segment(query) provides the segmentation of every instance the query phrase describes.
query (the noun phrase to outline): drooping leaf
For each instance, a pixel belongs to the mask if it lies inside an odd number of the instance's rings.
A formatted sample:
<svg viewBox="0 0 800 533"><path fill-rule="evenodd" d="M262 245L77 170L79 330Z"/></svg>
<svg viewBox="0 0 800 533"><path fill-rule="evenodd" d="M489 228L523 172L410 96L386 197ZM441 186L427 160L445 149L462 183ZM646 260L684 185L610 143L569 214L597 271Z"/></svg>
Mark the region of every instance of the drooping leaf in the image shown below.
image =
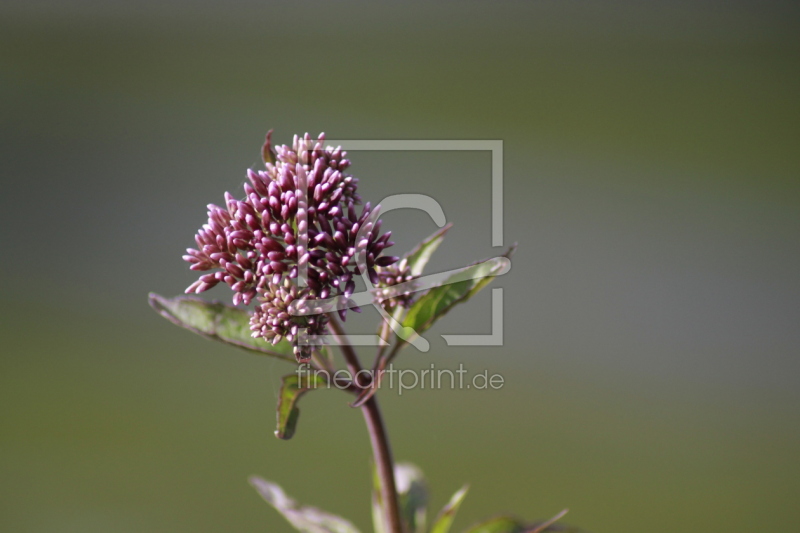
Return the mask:
<svg viewBox="0 0 800 533"><path fill-rule="evenodd" d="M450 500L440 512L433 524L429 533L448 533L456 514L468 491L468 486L464 486L452 496Z"/></svg>
<svg viewBox="0 0 800 533"><path fill-rule="evenodd" d="M445 235L451 228L453 224L448 224L421 242L403 258L408 264L411 274L416 277L421 275L425 267L433 254L443 241Z"/></svg>
<svg viewBox="0 0 800 533"><path fill-rule="evenodd" d="M264 355L269 355L292 362L296 362L290 343L284 340L274 346L260 338L252 338L249 326L250 315L244 310L218 302L208 302L198 298L186 296L166 298L152 292L149 296L149 303L157 312L172 322L201 336Z"/></svg>
<svg viewBox="0 0 800 533"><path fill-rule="evenodd" d="M428 488L422 471L414 465L407 463L395 464L395 479L398 495L400 514L406 530L410 533L425 533L427 507L429 498Z"/></svg>
<svg viewBox="0 0 800 533"><path fill-rule="evenodd" d="M312 507L298 505L296 501L288 497L278 485L254 476L249 479L251 484L267 502L286 518L289 523L299 531L305 533L359 533L357 528L347 520Z"/></svg>
<svg viewBox="0 0 800 533"><path fill-rule="evenodd" d="M283 377L279 400L277 408L277 427L275 434L279 439L289 440L294 434L299 414L299 409L296 404L300 397L307 392L326 385L326 378L315 372L311 371L303 374L290 374Z"/></svg>
<svg viewBox="0 0 800 533"><path fill-rule="evenodd" d="M504 255L481 262L462 270L446 279L442 284L429 290L413 304L406 315L402 325L414 329L419 334L425 331L437 320L448 312L453 306L466 301L491 282L494 277L507 272L510 267L510 258L516 248L512 247Z"/></svg>

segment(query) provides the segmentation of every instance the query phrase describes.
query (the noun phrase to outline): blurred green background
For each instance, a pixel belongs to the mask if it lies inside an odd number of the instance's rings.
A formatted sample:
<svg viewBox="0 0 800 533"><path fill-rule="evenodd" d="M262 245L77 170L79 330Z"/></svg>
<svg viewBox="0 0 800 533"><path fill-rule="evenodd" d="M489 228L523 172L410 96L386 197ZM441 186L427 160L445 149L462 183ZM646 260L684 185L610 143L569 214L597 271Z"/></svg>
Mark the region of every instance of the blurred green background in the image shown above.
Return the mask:
<svg viewBox="0 0 800 533"><path fill-rule="evenodd" d="M291 531L245 482L253 472L279 482L296 498L348 517L369 531L369 445L360 415L341 392L322 392L306 396L296 439L285 443L272 437L277 383L290 367L202 340L165 322L146 306L146 293L179 294L193 278L180 256L205 218L205 205L242 186L246 167L257 165L264 132L273 127L279 143L305 131L346 139L503 139L505 150L505 241L520 243L511 273L495 282L505 289L505 346L494 348L447 348L439 334L489 332L489 292L449 315L430 332L431 354L407 353L400 365L424 369L432 362L502 373L507 383L501 391L383 391L382 400L397 458L418 463L428 474L437 508L465 481L473 486L455 526L506 510L539 519L570 507L567 520L597 533L699 531L791 531L800 523L800 415L798 411L800 336L800 10L795 2L639 3L538 2L402 4L334 3L86 2L4 2L0 8L0 299L0 530L11 532L148 532ZM455 226L431 266L438 271L491 255L489 153L350 153L363 197L377 199L398 192L428 193L440 202ZM391 213L385 219L402 253L436 227L415 213ZM376 314L367 312L350 326L365 333Z"/></svg>

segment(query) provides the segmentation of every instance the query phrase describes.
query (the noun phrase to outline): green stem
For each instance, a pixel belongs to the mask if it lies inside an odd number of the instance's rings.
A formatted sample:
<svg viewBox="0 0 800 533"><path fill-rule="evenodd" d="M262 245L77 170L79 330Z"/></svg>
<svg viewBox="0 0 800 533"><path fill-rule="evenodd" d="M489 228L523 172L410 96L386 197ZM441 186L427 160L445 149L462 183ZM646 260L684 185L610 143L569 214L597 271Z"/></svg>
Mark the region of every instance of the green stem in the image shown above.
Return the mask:
<svg viewBox="0 0 800 533"><path fill-rule="evenodd" d="M402 524L400 518L393 463L389 440L376 397L372 396L361 408L365 418L369 433L380 482L381 494L381 499L384 505L384 511L389 533L402 533Z"/></svg>
<svg viewBox="0 0 800 533"><path fill-rule="evenodd" d="M360 407L366 422L380 483L381 497L388 533L403 533L402 523L400 518L398 498L394 473L394 465L385 424L375 396L373 396ZM347 341L346 335L341 325L335 317L331 316L330 321L331 328L336 338L354 382L358 373L362 368L355 352L352 347Z"/></svg>

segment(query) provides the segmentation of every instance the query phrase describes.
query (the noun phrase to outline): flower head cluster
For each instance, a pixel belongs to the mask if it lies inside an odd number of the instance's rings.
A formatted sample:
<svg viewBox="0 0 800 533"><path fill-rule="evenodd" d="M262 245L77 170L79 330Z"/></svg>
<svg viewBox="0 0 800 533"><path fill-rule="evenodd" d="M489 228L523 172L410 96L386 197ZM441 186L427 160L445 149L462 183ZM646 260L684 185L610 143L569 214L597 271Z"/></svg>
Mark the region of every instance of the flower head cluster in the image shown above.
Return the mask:
<svg viewBox="0 0 800 533"><path fill-rule="evenodd" d="M401 290L400 284L412 281L414 277L408 264L406 258L399 262L386 267L377 267L376 269L379 281L377 285L378 289L376 296L385 310L390 313L399 306L408 308L413 300L415 294L413 290Z"/></svg>
<svg viewBox="0 0 800 533"><path fill-rule="evenodd" d="M197 249L188 249L184 259L191 264L191 270L214 271L200 276L185 292L201 293L222 282L234 291L233 302L237 305L255 302L257 306L250 323L253 336L263 338L275 344L284 338L295 343L295 354L300 361L310 358L309 346L300 346L296 343L300 328L308 328L308 334L324 334L327 323L326 316L293 316L288 306L297 299L315 300L341 296L348 298L355 290L355 275L367 275L376 286L386 277L383 270L397 261L396 257L380 255L390 245L390 232L381 234L377 211L368 203L358 210L357 180L344 171L351 165L340 148L324 147L324 133L317 138L295 136L292 146L277 146L273 153L269 133L263 150L266 170L260 171L249 170L242 200L226 192L224 208L212 204L208 206L208 222L196 234ZM338 312L345 319L346 308Z"/></svg>

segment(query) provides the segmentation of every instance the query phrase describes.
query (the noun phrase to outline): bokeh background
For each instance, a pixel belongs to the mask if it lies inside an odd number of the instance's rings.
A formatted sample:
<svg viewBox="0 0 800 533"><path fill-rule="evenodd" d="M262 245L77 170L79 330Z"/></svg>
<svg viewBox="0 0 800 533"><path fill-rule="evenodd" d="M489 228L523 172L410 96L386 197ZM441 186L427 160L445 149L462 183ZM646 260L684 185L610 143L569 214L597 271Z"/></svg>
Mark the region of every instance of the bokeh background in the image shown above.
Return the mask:
<svg viewBox="0 0 800 533"><path fill-rule="evenodd" d="M455 526L507 510L532 519L570 508L567 520L594 532L791 531L800 523L800 378L800 248L800 10L795 2L590 3L565 1L410 4L368 3L6 1L0 7L0 406L0 530L11 532L148 532L291 531L245 482L253 472L279 482L295 497L369 526L369 442L360 416L336 390L307 395L295 440L283 443L272 436L277 384L290 367L197 338L161 319L146 306L146 293L178 294L193 278L179 256L205 218L205 205L242 186L246 168L259 164L259 147L269 127L281 143L304 131L348 139L503 139L505 148L505 241L520 243L511 273L495 282L505 289L505 346L488 348L447 348L439 334L489 332L490 291L447 316L431 332L432 351L402 357L401 366L455 365L501 373L507 380L501 391L385 391L381 396L397 458L415 462L427 472L437 509L465 481L473 486ZM350 153L364 197L376 199L398 192L428 193L439 201L455 226L431 266L439 271L499 253L490 243L489 153ZM387 215L400 253L436 229L431 221L412 212ZM375 314L367 312L350 327L367 333Z"/></svg>

